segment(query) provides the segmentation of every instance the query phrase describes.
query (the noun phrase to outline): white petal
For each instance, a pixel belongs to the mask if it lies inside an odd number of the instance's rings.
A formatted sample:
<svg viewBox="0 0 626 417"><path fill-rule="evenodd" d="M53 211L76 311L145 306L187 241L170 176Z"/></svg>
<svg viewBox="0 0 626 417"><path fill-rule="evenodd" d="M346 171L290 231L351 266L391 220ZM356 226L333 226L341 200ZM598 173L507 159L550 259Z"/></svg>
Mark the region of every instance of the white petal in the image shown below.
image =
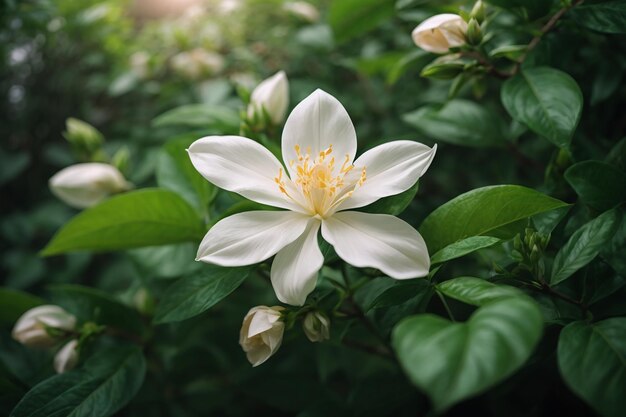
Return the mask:
<svg viewBox="0 0 626 417"><path fill-rule="evenodd" d="M275 254L281 249L298 238L305 230L309 217L290 211L251 211L233 215L220 221L211 228L200 244L197 255L197 260L223 266L237 266L250 265L264 260Z"/></svg>
<svg viewBox="0 0 626 417"><path fill-rule="evenodd" d="M391 277L398 279L404 279L427 276L429 270L430 262L426 245L419 233L407 223L391 215L361 213L357 212L340 212L322 222L322 235L326 241L333 245L338 255L349 264L359 267L371 267L379 269Z"/></svg>
<svg viewBox="0 0 626 417"><path fill-rule="evenodd" d="M403 140L390 142L376 147L366 152L357 159L354 164L358 172L362 167L366 168L366 179L362 186L358 187L352 196L344 201L337 209L342 210L365 206L383 197L399 194L411 188L426 171L430 165L436 153L436 145L432 148L417 142Z"/></svg>
<svg viewBox="0 0 626 417"><path fill-rule="evenodd" d="M288 304L298 306L303 305L307 297L315 288L318 272L322 266L324 259L319 247L317 238L320 222L316 219L311 219L306 230L300 237L277 253L271 268L271 281L276 294L280 301Z"/></svg>
<svg viewBox="0 0 626 417"><path fill-rule="evenodd" d="M260 334L269 330L273 327L280 317L280 312L273 310L267 307L266 310L258 311L251 319L247 336L250 338Z"/></svg>
<svg viewBox="0 0 626 417"><path fill-rule="evenodd" d="M301 207L290 200L281 192L274 180L282 166L273 154L263 146L247 138L236 136L211 136L202 138L194 142L188 150L192 163L198 172L210 182L223 189L237 193L251 200L261 203L297 211L304 211ZM284 181L290 180L283 176Z"/></svg>
<svg viewBox="0 0 626 417"><path fill-rule="evenodd" d="M351 163L354 158L357 144L356 133L351 120L346 110L337 99L322 90L318 89L298 104L291 113L286 121L282 136L282 151L283 159L293 179L293 175L289 162L297 159L294 146L298 145L304 154L310 147L311 155L314 159L319 152L325 150L332 144L333 148L333 155L339 163L337 164L340 168L347 154Z"/></svg>

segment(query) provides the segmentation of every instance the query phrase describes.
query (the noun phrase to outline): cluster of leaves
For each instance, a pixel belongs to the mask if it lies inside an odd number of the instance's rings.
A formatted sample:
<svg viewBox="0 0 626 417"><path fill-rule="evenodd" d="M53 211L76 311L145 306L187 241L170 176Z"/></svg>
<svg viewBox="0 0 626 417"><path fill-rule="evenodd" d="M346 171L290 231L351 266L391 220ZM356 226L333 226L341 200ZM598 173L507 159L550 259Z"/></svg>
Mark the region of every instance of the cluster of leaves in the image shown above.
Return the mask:
<svg viewBox="0 0 626 417"><path fill-rule="evenodd" d="M175 80L166 71L148 80L121 81L131 53L151 47L156 26L148 28L139 44L125 45L131 22L115 14L122 3L106 3L112 16L80 26L96 2L6 2L13 13L1 35L11 41L4 70L13 75L4 114L16 115L1 155L3 196L2 268L7 278L0 292L0 411L10 416L110 416L122 409L123 415L360 415L541 415L554 414L619 416L625 408L626 368L626 139L623 112L626 91L620 83L625 66L626 1L487 0L481 41L452 51L443 61L415 48L409 35L416 23L445 10L467 15L475 4L416 0L335 0L325 11L322 22L270 31L275 16L264 19L238 40L273 32L256 56L243 46L222 49L233 61L233 71L255 67L288 72L293 103L318 86L335 94L353 116L363 149L387 139L414 139L439 145L437 159L419 187L377 202L363 210L398 215L418 228L428 245L433 266L428 278L397 282L375 270L354 268L340 261L329 246L324 247L325 262L317 288L303 308L325 310L331 317L331 340L312 346L295 326L287 331L280 352L262 367L251 369L237 343L241 320L251 306L277 303L267 279L268 263L242 268L223 268L193 262L199 240L216 221L235 213L262 207L209 185L193 168L184 149L204 134L238 134L241 105L225 73L196 85ZM128 173L137 188L75 215L44 192L46 179L58 168L75 162L60 140L61 122L72 114L101 125L113 154L123 138L133 157ZM50 353L25 348L10 339L10 328L23 311L45 302L61 305L84 322L106 327L81 353L81 362L75 370L52 377ZM90 52L60 87L42 81L49 73L59 77L66 53ZM278 134L264 136L266 146L278 150ZM15 77L19 64L32 67L30 76ZM152 66L161 67L172 51L155 57ZM88 89L78 92L72 77L84 80ZM62 19L67 28L55 33L53 19ZM68 94L60 107L55 87ZM20 52L36 56L20 62ZM253 7L241 19L255 17Z"/></svg>

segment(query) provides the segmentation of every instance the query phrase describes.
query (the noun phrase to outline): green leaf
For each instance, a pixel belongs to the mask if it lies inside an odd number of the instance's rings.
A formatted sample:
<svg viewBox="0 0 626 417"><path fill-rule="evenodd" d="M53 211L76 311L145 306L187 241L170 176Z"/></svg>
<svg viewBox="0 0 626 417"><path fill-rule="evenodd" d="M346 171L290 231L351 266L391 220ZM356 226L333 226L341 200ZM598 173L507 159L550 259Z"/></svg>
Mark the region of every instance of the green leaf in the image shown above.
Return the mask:
<svg viewBox="0 0 626 417"><path fill-rule="evenodd" d="M419 188L419 182L416 182L411 188L399 194L383 198L369 205L357 210L370 213L377 213L390 214L396 216L402 213L410 204L413 200Z"/></svg>
<svg viewBox="0 0 626 417"><path fill-rule="evenodd" d="M139 313L135 310L117 300L105 292L94 288L77 285L65 284L58 284L48 287L56 304L60 305L76 316L82 321L93 321L99 324L105 325L127 330L138 335L142 334L143 326Z"/></svg>
<svg viewBox="0 0 626 417"><path fill-rule="evenodd" d="M435 140L464 146L477 147L505 146L508 135L503 121L497 114L483 106L468 100L454 99L441 106L437 105L427 105L413 112L404 115L402 120L414 127L421 133Z"/></svg>
<svg viewBox="0 0 626 417"><path fill-rule="evenodd" d="M114 414L128 403L135 395L143 383L145 372L145 361L140 349L136 347L130 348L110 348L91 357L82 369L72 371L57 375L45 380L34 387L25 395L12 412L10 417L106 417Z"/></svg>
<svg viewBox="0 0 626 417"><path fill-rule="evenodd" d="M604 33L613 33L615 34L626 33L626 0L617 0L607 2L587 4L583 4L572 9L569 14L577 23L584 27Z"/></svg>
<svg viewBox="0 0 626 417"><path fill-rule="evenodd" d="M500 239L495 237L485 236L473 236L468 238L458 241L447 246L431 256L431 264L443 263L466 255L482 249L490 247L502 241Z"/></svg>
<svg viewBox="0 0 626 417"><path fill-rule="evenodd" d="M413 383L427 394L433 403L435 411L439 413L462 400L480 393L503 380L521 367L531 354L541 335L543 320L538 307L528 297L510 297L488 303L476 310L466 323L455 323L435 315L427 314L409 317L400 322L393 330L392 342L401 364Z"/></svg>
<svg viewBox="0 0 626 417"><path fill-rule="evenodd" d="M506 9L513 10L524 8L527 12L529 19L533 20L546 14L550 11L553 0L487 0L487 3L489 3Z"/></svg>
<svg viewBox="0 0 626 417"><path fill-rule="evenodd" d="M487 303L505 298L514 297L525 297L524 293L518 289L514 287L506 285L497 285L483 279L471 277L459 277L441 283L437 285L437 289L446 296L471 305L482 306Z"/></svg>
<svg viewBox="0 0 626 417"><path fill-rule="evenodd" d="M574 233L562 248L558 251L553 264L550 282L551 285L555 285L567 279L579 269L586 265L594 259L605 245L613 236L621 220L621 211L614 209L606 212L594 219L584 225Z"/></svg>
<svg viewBox="0 0 626 417"><path fill-rule="evenodd" d="M621 221L609 243L601 249L601 255L606 262L620 275L626 279L626 258L624 255L626 252L626 210L621 207Z"/></svg>
<svg viewBox="0 0 626 417"><path fill-rule="evenodd" d="M561 332L558 345L558 362L560 371L566 383L574 392L588 403L600 414L605 417L618 417L623 416L626 405L626 397L623 392L626 385L626 324L626 318L620 317L605 320L597 323L575 322L568 325Z"/></svg>
<svg viewBox="0 0 626 417"><path fill-rule="evenodd" d="M626 174L622 171L604 162L590 160L578 163L570 167L564 174L565 178L580 197L583 203L600 212L608 210L614 207L622 202L626 201Z"/></svg>
<svg viewBox="0 0 626 417"><path fill-rule="evenodd" d="M195 136L191 137L186 137L171 141L164 145L159 155L156 170L156 177L158 185L163 188L176 192L201 213L205 212L209 203L216 195L217 188L210 183L199 174L193 166L186 150L198 137Z"/></svg>
<svg viewBox="0 0 626 417"><path fill-rule="evenodd" d="M545 195L535 190L515 185L500 185L480 188L468 192L453 199L436 209L425 219L420 228L420 232L427 243L430 252L435 253L445 247L462 239L473 236L486 235L498 237L505 239L511 238L518 232L514 230L506 230L506 226L544 212L567 206L564 202Z"/></svg>
<svg viewBox="0 0 626 417"><path fill-rule="evenodd" d="M231 293L246 279L250 272L250 267L228 268L210 265L201 272L182 278L173 284L166 292L164 297L158 305L155 316L155 323L164 323L180 321L193 317L209 309Z"/></svg>
<svg viewBox="0 0 626 417"><path fill-rule="evenodd" d="M73 218L60 229L42 252L46 256L81 250L102 251L168 244L180 242L200 240L205 232L204 227L193 208L177 194L169 190L157 189L144 189L116 196L84 211Z"/></svg>
<svg viewBox="0 0 626 417"><path fill-rule="evenodd" d="M524 69L517 75L504 83L501 92L501 99L504 106L513 119L525 124L534 132L562 148L568 147L581 115L583 97L579 87L572 77L561 71L547 67L537 67L528 69Z"/></svg>
<svg viewBox="0 0 626 417"><path fill-rule="evenodd" d="M197 271L202 267L201 263L195 261L198 246L196 243L188 242L187 243L141 248L130 250L128 254L138 268L141 275L150 278L178 278L184 275ZM167 260L167 262L162 261Z"/></svg>
<svg viewBox="0 0 626 417"><path fill-rule="evenodd" d="M237 111L224 106L204 104L192 104L178 107L161 114L152 121L153 127L162 127L179 126L191 128L210 128L213 130L218 130L222 133L227 133L238 132L240 121Z"/></svg>
<svg viewBox="0 0 626 417"><path fill-rule="evenodd" d="M328 20L338 43L344 42L375 28L384 21L390 18L395 11L394 2L389 0L336 0L331 3Z"/></svg>
<svg viewBox="0 0 626 417"><path fill-rule="evenodd" d="M0 309L0 325L7 324L12 324L25 312L30 309L40 305L45 304L45 300L25 292L6 288L0 288Z"/></svg>
<svg viewBox="0 0 626 417"><path fill-rule="evenodd" d="M396 280L386 277L379 277L360 287L355 296L357 300L365 312L379 308L387 308L399 305L413 298L418 297L425 300L430 299L433 292L433 288L430 282L424 279L400 280Z"/></svg>

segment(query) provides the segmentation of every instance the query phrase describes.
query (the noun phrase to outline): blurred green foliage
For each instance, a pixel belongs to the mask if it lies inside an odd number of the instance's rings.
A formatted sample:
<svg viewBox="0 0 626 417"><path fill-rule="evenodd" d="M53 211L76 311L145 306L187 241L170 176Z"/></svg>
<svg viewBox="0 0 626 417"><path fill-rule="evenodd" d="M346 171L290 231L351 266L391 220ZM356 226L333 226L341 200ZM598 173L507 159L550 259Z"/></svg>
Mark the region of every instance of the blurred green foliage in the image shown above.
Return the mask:
<svg viewBox="0 0 626 417"><path fill-rule="evenodd" d="M626 5L625 1L488 0L480 45L443 62L414 46L410 35L416 24L437 13L471 14L474 2L413 0L314 1L321 18L308 20L285 9L282 0L210 1L161 18L149 1L4 0L0 6L0 277L0 414L16 416L51 415L55 407L36 409L38 398L54 392L77 415L157 416L229 415L320 416L509 415L513 416L588 415L618 416L623 410L626 296L626 219L623 207L626 197L626 85L622 82L626 63ZM263 366L251 369L237 343L241 320L251 306L276 304L264 263L223 284L235 272L194 262L197 242L208 227L229 214L260 208L237 195L219 191L196 174L183 150L196 139L209 134L238 134L248 92L261 80L281 69L289 75L291 108L318 87L340 99L356 126L360 152L389 140L408 139L438 146L437 157L418 187L368 209L396 214L423 232L438 265L427 280L395 281L376 271L341 265L330 246L323 247L326 263L311 303L329 311L337 301L354 303L351 318L333 317L330 341L312 345L296 327L287 333L279 354ZM105 324L110 327L81 353L86 362L75 372L53 377L52 353L23 347L9 337L13 322L24 310L45 302L61 305L85 323ZM135 190L78 214L50 194L47 180L65 166L92 160L112 161L137 188L159 187L167 190ZM156 222L183 216L188 228L165 233L157 227L141 236L141 195L153 194ZM87 136L104 143L96 156L81 138L73 140L70 117L96 127ZM252 132L270 150L280 152L280 131ZM370 352L362 345L382 342L396 349ZM523 291L494 290L488 281L520 287ZM39 256L57 230L68 224L46 249L61 256ZM90 226L109 228L107 236L88 235ZM432 341L446 331L452 335L438 344ZM135 215L137 230L122 223ZM337 286L342 276L356 285ZM76 385L82 396L66 395ZM95 217L108 212L104 226Z"/></svg>

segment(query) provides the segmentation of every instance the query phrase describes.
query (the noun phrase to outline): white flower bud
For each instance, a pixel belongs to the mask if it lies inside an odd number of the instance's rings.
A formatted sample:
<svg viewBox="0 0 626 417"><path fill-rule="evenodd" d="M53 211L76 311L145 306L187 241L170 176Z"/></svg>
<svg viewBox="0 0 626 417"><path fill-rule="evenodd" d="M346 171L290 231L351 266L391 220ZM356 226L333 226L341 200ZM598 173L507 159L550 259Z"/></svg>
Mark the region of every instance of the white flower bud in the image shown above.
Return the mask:
<svg viewBox="0 0 626 417"><path fill-rule="evenodd" d="M417 46L427 51L435 53L446 53L452 47L457 47L465 44L465 35L468 26L461 16L454 14L439 14L425 20L412 31L412 38Z"/></svg>
<svg viewBox="0 0 626 417"><path fill-rule="evenodd" d="M42 305L26 311L17 321L13 329L12 334L13 338L24 345L36 347L48 347L53 345L56 341L55 337L51 335L47 328L56 329L63 331L72 331L76 325L76 318L57 305Z"/></svg>
<svg viewBox="0 0 626 417"><path fill-rule="evenodd" d="M262 306L258 306L251 309L244 318L240 334L240 338L239 342L243 349L250 363L255 367L263 363L277 351L281 344L285 326L284 322L280 320L282 307L278 306L272 307Z"/></svg>
<svg viewBox="0 0 626 417"><path fill-rule="evenodd" d="M309 3L304 1L296 1L292 2L288 2L283 5L284 10L299 18L312 23L318 21L320 16L319 12L316 7Z"/></svg>
<svg viewBox="0 0 626 417"><path fill-rule="evenodd" d="M330 322L328 318L325 314L315 311L317 312L309 312L305 317L303 324L303 329L308 339L312 342L321 342L330 338Z"/></svg>
<svg viewBox="0 0 626 417"><path fill-rule="evenodd" d="M75 339L70 341L61 348L57 353L54 358L54 363L53 363L55 371L60 374L65 372L74 368L78 361L79 355L77 349L78 340Z"/></svg>
<svg viewBox="0 0 626 417"><path fill-rule="evenodd" d="M261 82L252 92L248 109L248 116L252 117L255 112L261 114L263 107L270 117L273 123L277 125L281 123L285 117L289 100L289 86L285 71L280 71L273 76Z"/></svg>
<svg viewBox="0 0 626 417"><path fill-rule="evenodd" d="M49 185L53 194L69 205L76 208L84 208L92 206L100 202L112 194L127 190L132 187L124 178L120 171L116 168L108 164L102 163L83 163L70 166L55 174L49 181Z"/></svg>

